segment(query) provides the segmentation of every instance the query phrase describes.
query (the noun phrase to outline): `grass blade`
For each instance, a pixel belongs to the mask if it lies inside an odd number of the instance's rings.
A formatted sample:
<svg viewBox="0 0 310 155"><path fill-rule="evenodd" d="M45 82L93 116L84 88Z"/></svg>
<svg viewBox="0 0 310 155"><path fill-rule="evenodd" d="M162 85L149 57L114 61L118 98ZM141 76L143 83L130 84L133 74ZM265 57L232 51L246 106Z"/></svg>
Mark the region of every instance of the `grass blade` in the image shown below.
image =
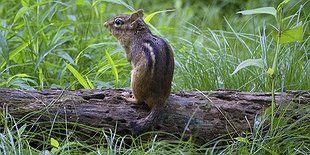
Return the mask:
<svg viewBox="0 0 310 155"><path fill-rule="evenodd" d="M118 76L118 72L115 64L114 63L114 62L110 55L107 51L105 51L106 55L107 58L112 70L112 74L114 75L116 83L116 87L118 87L118 79L119 81Z"/></svg>
<svg viewBox="0 0 310 155"><path fill-rule="evenodd" d="M22 44L22 45L18 47L14 50L11 52L10 52L9 56L9 60L10 60L14 57L20 52L27 47L28 47L29 43L26 43ZM1 63L0 68L3 68L6 64L6 62L2 62L2 65Z"/></svg>
<svg viewBox="0 0 310 155"><path fill-rule="evenodd" d="M59 41L51 46L41 54L36 63L36 68L38 68L43 59L57 47L61 45L70 40L71 39L66 39Z"/></svg>
<svg viewBox="0 0 310 155"><path fill-rule="evenodd" d="M161 11L157 11L152 13L145 17L144 21L146 21L144 22L148 24L150 21L156 14L166 12L173 11L175 10L165 10Z"/></svg>
<svg viewBox="0 0 310 155"><path fill-rule="evenodd" d="M2 50L3 56L6 62L9 62L9 48L6 40L2 33L0 31L0 49ZM3 65L1 68L4 67Z"/></svg>
<svg viewBox="0 0 310 155"><path fill-rule="evenodd" d="M95 88L91 81L90 81L88 77L86 77L87 82L91 89L94 89Z"/></svg>
<svg viewBox="0 0 310 155"><path fill-rule="evenodd" d="M74 67L69 64L65 62L64 62L67 68L74 76L85 89L91 89L91 88L86 81L82 76Z"/></svg>

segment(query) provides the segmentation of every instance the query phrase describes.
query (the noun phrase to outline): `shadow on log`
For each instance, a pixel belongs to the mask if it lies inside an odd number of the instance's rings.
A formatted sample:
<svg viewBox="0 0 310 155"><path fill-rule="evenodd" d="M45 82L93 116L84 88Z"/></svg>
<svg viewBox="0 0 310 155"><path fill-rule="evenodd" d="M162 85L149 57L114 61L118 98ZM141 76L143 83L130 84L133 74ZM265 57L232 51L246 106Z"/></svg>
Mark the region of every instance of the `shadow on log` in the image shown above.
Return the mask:
<svg viewBox="0 0 310 155"><path fill-rule="evenodd" d="M1 108L5 108L14 118L20 119L28 116L28 114L38 110L40 118L29 115L29 119L35 121L51 121L56 116L62 118L68 122L75 122L89 126L114 130L117 123L117 133L121 135L130 134L128 127L128 122L142 118L148 115L148 111L147 106L126 103L123 97L131 93L130 91L125 89L83 90L72 91L54 90L30 91L11 89L0 89L0 102ZM255 93L232 91L223 91L201 92L193 91L191 92L185 92L173 93L167 101L166 114L166 118L163 123L155 127L154 130L159 130L173 134L179 137L183 134L184 138L192 137L196 143L203 144L215 138L226 134L230 132L237 133L243 132L249 130L254 123L255 117L261 115L264 109L271 105L271 93ZM284 93L276 93L276 99L278 106L288 103L292 101L294 105L309 105L310 99L310 91L295 91Z"/></svg>

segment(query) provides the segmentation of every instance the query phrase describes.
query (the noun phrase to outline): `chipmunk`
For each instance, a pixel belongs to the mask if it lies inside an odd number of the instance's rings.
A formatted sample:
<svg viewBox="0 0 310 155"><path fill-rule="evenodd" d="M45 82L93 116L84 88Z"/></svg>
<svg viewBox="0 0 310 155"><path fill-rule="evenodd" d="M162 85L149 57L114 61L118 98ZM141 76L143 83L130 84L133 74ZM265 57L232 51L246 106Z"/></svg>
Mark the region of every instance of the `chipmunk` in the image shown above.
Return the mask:
<svg viewBox="0 0 310 155"><path fill-rule="evenodd" d="M113 36L117 38L120 43L125 50L127 61L132 64L131 79L131 85L134 99L136 103L146 103L151 109L151 111L147 117L130 123L131 131L135 134L148 131L155 125L162 121L162 117L165 105L165 103L171 92L171 86L174 69L174 60L173 51L169 44L162 38L152 34L144 20L143 16L145 15L141 9L130 15L121 15L113 18L105 22L104 25L110 32Z"/></svg>

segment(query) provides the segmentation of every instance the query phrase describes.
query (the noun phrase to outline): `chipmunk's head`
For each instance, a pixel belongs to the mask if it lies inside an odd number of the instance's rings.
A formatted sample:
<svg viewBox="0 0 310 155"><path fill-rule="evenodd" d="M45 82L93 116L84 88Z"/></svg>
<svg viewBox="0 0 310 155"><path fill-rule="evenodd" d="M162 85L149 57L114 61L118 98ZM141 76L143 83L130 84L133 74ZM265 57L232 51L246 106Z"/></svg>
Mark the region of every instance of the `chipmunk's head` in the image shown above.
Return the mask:
<svg viewBox="0 0 310 155"><path fill-rule="evenodd" d="M123 15L117 16L105 22L104 25L111 33L114 36L119 40L121 40L123 36L124 37L131 37L131 36L136 34L141 31L148 30L148 28L143 19L143 10L139 10L130 15Z"/></svg>

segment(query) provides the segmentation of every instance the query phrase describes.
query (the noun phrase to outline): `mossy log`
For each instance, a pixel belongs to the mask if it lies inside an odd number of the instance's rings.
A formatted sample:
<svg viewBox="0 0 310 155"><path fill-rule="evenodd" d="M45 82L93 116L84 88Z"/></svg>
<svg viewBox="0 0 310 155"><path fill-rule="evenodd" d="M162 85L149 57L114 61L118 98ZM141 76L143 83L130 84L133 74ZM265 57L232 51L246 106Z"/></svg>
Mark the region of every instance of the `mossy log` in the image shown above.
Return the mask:
<svg viewBox="0 0 310 155"><path fill-rule="evenodd" d="M66 120L66 122L74 122L98 128L109 129L116 130L119 135L130 134L128 125L131 121L146 117L149 111L146 105L140 105L132 103L127 103L124 97L129 97L132 91L125 89L101 89L68 91L66 90L50 90L34 91L11 89L0 89L0 105L2 111L6 111L16 119L25 119L26 117L31 121L43 122L49 120ZM221 91L202 91L178 92L172 93L167 102L165 117L162 123L154 127L153 130L158 130L174 134L178 137L188 138L190 137L197 143L202 144L220 136L230 133L240 133L251 129L254 123L256 117L262 114L265 109L271 105L271 93L245 92L223 90ZM290 103L297 106L309 106L310 98L310 91L293 91L284 93L276 93L277 106L287 105L283 103ZM38 111L37 115L28 115Z"/></svg>

